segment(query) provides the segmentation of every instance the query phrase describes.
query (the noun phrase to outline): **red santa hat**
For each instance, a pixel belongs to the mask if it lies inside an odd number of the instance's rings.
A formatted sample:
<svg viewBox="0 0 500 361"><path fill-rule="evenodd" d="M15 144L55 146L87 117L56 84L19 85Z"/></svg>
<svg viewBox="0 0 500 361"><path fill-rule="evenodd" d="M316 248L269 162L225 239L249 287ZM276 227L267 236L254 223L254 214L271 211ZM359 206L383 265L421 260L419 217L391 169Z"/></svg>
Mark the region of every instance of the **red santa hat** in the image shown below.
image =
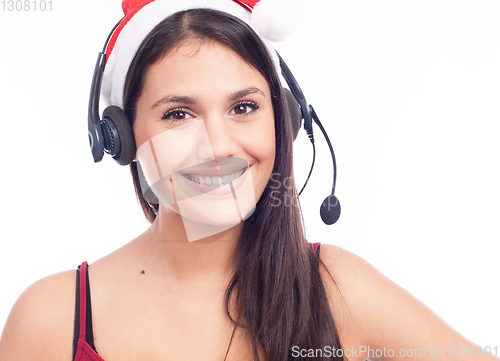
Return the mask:
<svg viewBox="0 0 500 361"><path fill-rule="evenodd" d="M165 18L177 12L197 8L207 8L222 11L235 16L254 28L268 48L278 70L279 63L271 41L275 42L284 40L297 26L303 13L297 6L298 2L291 0L123 0L122 5L123 10L126 15L113 34L108 44L106 51L107 59L102 81L101 96L106 106L115 105L123 108L123 92L126 74L131 63L141 43L154 27Z"/></svg>

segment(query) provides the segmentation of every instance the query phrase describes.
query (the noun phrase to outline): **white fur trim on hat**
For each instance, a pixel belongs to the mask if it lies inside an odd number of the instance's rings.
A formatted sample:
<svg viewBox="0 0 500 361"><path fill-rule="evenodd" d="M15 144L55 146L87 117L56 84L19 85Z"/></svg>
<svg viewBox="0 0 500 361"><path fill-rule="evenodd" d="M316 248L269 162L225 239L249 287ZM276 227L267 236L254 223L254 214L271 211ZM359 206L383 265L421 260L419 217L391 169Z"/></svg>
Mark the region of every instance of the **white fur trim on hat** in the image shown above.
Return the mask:
<svg viewBox="0 0 500 361"><path fill-rule="evenodd" d="M125 79L127 72L134 57L141 43L156 25L165 18L177 12L190 9L201 8L208 8L225 12L237 17L243 21L250 25L251 13L232 0L156 0L146 5L135 14L122 29L117 39L113 49L107 61L103 76L101 91L101 96L105 106L115 105L119 107L123 108L123 95ZM278 69L279 69L279 63L274 48L270 42L264 41L269 50Z"/></svg>
<svg viewBox="0 0 500 361"><path fill-rule="evenodd" d="M284 41L303 23L306 12L305 5L303 0L262 0L255 5L253 10L251 24L261 37L263 37L273 42L280 42Z"/></svg>

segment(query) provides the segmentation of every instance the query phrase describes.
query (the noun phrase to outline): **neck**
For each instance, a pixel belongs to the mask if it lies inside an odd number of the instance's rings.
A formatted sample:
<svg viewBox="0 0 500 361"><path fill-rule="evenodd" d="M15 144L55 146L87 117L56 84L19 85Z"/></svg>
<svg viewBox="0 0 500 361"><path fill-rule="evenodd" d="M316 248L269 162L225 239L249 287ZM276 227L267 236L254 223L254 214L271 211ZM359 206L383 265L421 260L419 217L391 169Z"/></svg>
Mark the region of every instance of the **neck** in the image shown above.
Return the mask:
<svg viewBox="0 0 500 361"><path fill-rule="evenodd" d="M235 252L242 228L242 223L216 234L195 240L189 237L184 226L185 222L179 214L171 210L160 207L158 215L152 226L138 240L138 251L145 266L155 272L172 277L183 283L205 283L209 280L226 282L230 279L236 268ZM204 224L199 226L203 228Z"/></svg>

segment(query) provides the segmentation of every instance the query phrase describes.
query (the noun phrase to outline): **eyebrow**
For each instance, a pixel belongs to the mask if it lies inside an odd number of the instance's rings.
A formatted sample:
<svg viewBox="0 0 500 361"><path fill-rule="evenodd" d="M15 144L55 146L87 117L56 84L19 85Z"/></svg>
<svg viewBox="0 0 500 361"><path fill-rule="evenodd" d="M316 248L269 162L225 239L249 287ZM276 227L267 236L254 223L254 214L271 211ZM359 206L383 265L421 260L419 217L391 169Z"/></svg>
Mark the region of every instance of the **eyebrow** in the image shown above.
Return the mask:
<svg viewBox="0 0 500 361"><path fill-rule="evenodd" d="M160 105L160 104L169 103L178 103L193 104L197 104L197 100L193 98L188 96L165 96L151 106L151 109L156 107Z"/></svg>
<svg viewBox="0 0 500 361"><path fill-rule="evenodd" d="M234 101L242 98L250 94L260 93L261 94L265 97L266 96L264 92L259 89L255 87L251 87L240 91L238 91L232 94L230 98L230 101Z"/></svg>
<svg viewBox="0 0 500 361"><path fill-rule="evenodd" d="M187 96L166 96L161 99L152 105L151 108L152 109L160 105L160 104L171 103L197 104L197 99ZM230 96L229 100L234 101L245 97L250 94L260 93L265 97L265 93L259 89L255 87L249 87L249 88L235 92Z"/></svg>

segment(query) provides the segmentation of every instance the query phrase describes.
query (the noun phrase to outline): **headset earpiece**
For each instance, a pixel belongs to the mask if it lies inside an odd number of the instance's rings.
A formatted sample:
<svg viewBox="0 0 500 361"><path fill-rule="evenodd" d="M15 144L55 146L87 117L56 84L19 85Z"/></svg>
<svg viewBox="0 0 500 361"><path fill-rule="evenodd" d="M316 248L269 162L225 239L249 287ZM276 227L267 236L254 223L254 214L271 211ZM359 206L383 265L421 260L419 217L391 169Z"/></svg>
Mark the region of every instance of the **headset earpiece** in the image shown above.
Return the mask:
<svg viewBox="0 0 500 361"><path fill-rule="evenodd" d="M283 88L285 94L291 120L292 124L293 132L293 140L295 140L298 134L300 128L302 124L302 119L300 109L296 100L293 94L289 89Z"/></svg>
<svg viewBox="0 0 500 361"><path fill-rule="evenodd" d="M302 125L302 119L304 119L304 128L306 131L313 147L313 160L309 174L299 194L300 195L305 187L313 170L315 158L315 148L312 123L316 123L322 132L328 145L331 154L333 167L333 182L331 195L327 197L320 207L320 214L324 223L330 225L334 223L339 219L341 211L340 203L335 195L337 169L335 156L332 145L326 132L312 106L308 104L302 91L295 78L286 64L278 53L282 75L291 90L285 89L286 96L294 133L294 141L298 131Z"/></svg>
<svg viewBox="0 0 500 361"><path fill-rule="evenodd" d="M128 165L133 161L136 155L136 146L132 128L126 115L122 109L116 106L109 106L103 111L102 128L104 139L106 152L110 154L117 163L121 165Z"/></svg>

